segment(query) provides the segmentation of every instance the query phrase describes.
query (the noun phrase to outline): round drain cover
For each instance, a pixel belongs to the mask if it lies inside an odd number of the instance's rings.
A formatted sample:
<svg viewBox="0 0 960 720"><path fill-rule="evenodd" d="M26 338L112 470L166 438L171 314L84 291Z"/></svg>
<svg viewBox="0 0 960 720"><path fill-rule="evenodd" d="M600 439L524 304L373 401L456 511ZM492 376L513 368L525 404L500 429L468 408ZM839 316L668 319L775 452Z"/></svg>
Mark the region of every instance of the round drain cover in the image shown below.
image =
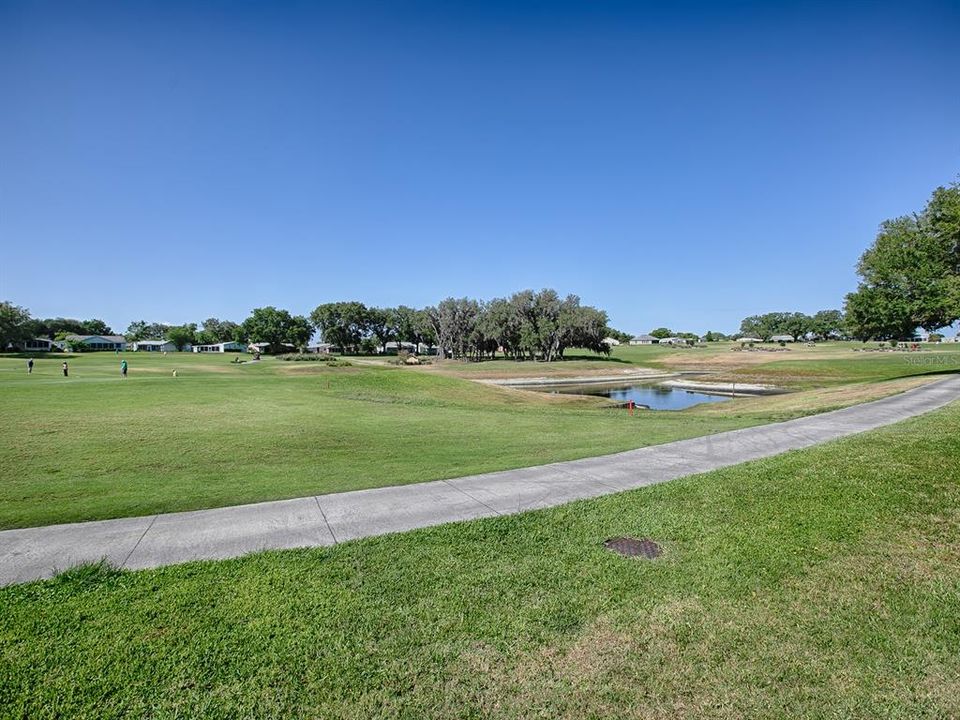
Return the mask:
<svg viewBox="0 0 960 720"><path fill-rule="evenodd" d="M628 557L643 557L649 559L653 559L659 557L662 551L658 543L646 538L640 539L626 537L610 538L604 542L604 547L621 555Z"/></svg>

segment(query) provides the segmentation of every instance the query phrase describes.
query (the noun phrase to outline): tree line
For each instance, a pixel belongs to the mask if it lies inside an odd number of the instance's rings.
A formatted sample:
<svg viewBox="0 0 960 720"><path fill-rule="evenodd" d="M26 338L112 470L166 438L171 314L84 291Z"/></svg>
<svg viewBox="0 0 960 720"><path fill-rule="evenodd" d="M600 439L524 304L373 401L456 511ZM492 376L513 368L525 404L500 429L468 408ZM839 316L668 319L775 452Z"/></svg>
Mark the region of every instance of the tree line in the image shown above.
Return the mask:
<svg viewBox="0 0 960 720"><path fill-rule="evenodd" d="M768 342L773 336L790 336L795 341L809 338L817 340L844 339L848 337L847 324L844 313L838 310L822 310L811 316L800 312L773 312L746 317L740 324L740 336L755 337Z"/></svg>
<svg viewBox="0 0 960 720"><path fill-rule="evenodd" d="M390 342L411 344L414 348L435 347L438 357L477 360L496 357L498 352L513 359L538 359L548 361L562 359L566 350L575 346L608 355L610 349L604 338L625 335L609 328L606 312L583 304L575 294L562 297L551 288L538 291L526 290L485 302L469 298L448 298L434 306L418 309L407 307L369 307L357 301L320 304L307 318L272 306L256 308L242 324L210 317L199 324L170 325L139 320L131 323L124 334L126 340L165 339L181 349L194 344L213 344L222 342L267 343L273 353L295 348L303 350L316 330L325 342L347 353L385 351ZM61 339L69 335L112 335L112 331L103 321L33 320L26 309L0 302L0 339L4 346L34 337Z"/></svg>
<svg viewBox="0 0 960 720"><path fill-rule="evenodd" d="M494 358L499 351L509 358L551 361L562 359L566 350L573 346L608 355L609 347L603 340L615 332L608 327L608 316L604 311L582 304L575 294L562 298L555 290L545 289L540 291L524 290L508 297L482 301L469 298L448 298L434 306L418 309L402 306L392 308L368 307L358 301L321 304L309 316L324 341L347 351L360 351L374 343L383 350L391 342L435 347L440 358L473 359Z"/></svg>

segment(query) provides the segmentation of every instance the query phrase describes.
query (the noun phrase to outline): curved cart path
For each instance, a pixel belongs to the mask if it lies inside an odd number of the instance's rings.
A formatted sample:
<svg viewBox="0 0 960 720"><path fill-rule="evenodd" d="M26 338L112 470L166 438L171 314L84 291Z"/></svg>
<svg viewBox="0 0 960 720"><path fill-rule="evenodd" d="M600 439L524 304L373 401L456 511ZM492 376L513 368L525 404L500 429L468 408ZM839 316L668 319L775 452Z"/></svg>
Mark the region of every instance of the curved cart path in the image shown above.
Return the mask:
<svg viewBox="0 0 960 720"><path fill-rule="evenodd" d="M458 521L547 507L659 483L813 445L870 430L937 409L960 397L960 376L954 376L891 397L809 417L657 445L611 455L446 480L206 510L14 530L0 532L0 585L44 578L73 565L104 558L120 568L147 568L201 559L223 559L265 549L325 546L353 539Z"/></svg>

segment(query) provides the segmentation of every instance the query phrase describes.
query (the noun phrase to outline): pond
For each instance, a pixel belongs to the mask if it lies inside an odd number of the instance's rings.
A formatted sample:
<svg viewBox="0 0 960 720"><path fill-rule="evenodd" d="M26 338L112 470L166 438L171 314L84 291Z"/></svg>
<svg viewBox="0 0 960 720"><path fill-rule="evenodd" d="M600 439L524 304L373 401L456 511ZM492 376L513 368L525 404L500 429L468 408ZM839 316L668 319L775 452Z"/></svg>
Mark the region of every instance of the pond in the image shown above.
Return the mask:
<svg viewBox="0 0 960 720"><path fill-rule="evenodd" d="M632 400L637 406L644 406L653 410L680 410L697 404L719 402L730 400L729 396L710 394L666 386L643 384L597 384L528 386L527 389L558 394L569 394L602 396L624 404Z"/></svg>

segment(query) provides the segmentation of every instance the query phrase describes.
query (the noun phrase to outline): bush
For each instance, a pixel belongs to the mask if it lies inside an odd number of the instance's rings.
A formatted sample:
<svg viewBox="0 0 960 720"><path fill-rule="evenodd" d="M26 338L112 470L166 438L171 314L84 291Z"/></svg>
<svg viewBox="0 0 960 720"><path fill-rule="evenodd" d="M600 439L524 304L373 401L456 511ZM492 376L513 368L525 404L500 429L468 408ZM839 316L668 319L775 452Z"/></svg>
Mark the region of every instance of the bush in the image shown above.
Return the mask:
<svg viewBox="0 0 960 720"><path fill-rule="evenodd" d="M352 363L335 356L316 353L288 353L275 356L278 360L289 361L321 362L333 367L339 367L350 366Z"/></svg>

